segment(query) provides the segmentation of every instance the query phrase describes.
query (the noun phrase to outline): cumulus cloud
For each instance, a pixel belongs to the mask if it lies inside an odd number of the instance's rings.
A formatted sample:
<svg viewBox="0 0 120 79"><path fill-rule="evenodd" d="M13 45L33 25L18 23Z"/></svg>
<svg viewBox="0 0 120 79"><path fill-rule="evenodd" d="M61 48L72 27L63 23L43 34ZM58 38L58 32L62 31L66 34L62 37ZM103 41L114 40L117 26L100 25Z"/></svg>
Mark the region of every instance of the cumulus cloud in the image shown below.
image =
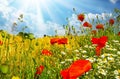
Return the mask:
<svg viewBox="0 0 120 79"><path fill-rule="evenodd" d="M54 23L49 21L50 22L42 22L38 21L37 17L38 18L40 18L36 16L36 14L25 11L21 9L17 9L9 5L9 4L12 0L11 1L5 0L0 0L0 20L1 18L0 23L1 21L0 29L6 30L11 33L17 33L22 30L23 25L24 26L28 26L27 31L31 32L35 34L35 36L39 37L45 35L43 34L49 35L53 35L55 34L55 30L57 30L57 34L61 35L65 34L65 32L63 28L62 29L62 25ZM17 29L17 32L13 32L11 31L12 29L12 25L15 21L18 25L16 31ZM20 14L23 14L24 16L23 21L25 22L21 23L18 21L18 18Z"/></svg>
<svg viewBox="0 0 120 79"><path fill-rule="evenodd" d="M99 20L106 20L111 17L112 17L112 13L105 13L97 14L89 13L87 14L86 15L86 20L90 21L88 20L92 19L90 20L94 19L95 21L98 17Z"/></svg>
<svg viewBox="0 0 120 79"><path fill-rule="evenodd" d="M111 1L114 5L118 0L110 0L110 3Z"/></svg>

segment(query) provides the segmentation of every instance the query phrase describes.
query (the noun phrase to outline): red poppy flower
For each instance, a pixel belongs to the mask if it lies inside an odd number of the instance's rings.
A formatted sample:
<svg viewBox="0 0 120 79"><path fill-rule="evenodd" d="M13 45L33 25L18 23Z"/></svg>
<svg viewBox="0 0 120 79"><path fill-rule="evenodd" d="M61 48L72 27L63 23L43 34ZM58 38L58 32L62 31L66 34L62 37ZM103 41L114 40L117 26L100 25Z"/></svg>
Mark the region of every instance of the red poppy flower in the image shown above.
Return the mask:
<svg viewBox="0 0 120 79"><path fill-rule="evenodd" d="M0 41L0 45L3 45L3 43L4 42Z"/></svg>
<svg viewBox="0 0 120 79"><path fill-rule="evenodd" d="M102 24L97 24L96 27L96 29L104 29L104 25Z"/></svg>
<svg viewBox="0 0 120 79"><path fill-rule="evenodd" d="M114 19L110 19L109 22L110 25L113 25L114 23Z"/></svg>
<svg viewBox="0 0 120 79"><path fill-rule="evenodd" d="M62 38L58 40L58 44L67 44L68 41L67 38Z"/></svg>
<svg viewBox="0 0 120 79"><path fill-rule="evenodd" d="M69 68L61 71L61 75L63 78L64 79L76 79L82 75L86 72L87 72L92 68L91 63L89 60L78 60L74 62L73 62Z"/></svg>
<svg viewBox="0 0 120 79"><path fill-rule="evenodd" d="M60 73L63 78L64 79L70 79L69 74L69 68L67 69L65 69L60 72Z"/></svg>
<svg viewBox="0 0 120 79"><path fill-rule="evenodd" d="M78 16L77 14L78 20L80 20L82 22L84 20L85 16L84 14L79 14Z"/></svg>
<svg viewBox="0 0 120 79"><path fill-rule="evenodd" d="M107 36L103 36L99 38L92 38L91 42L92 40L92 44L97 44L96 49L96 55L99 56L101 52L101 50L105 45L108 39Z"/></svg>
<svg viewBox="0 0 120 79"><path fill-rule="evenodd" d="M49 50L45 49L43 49L42 52L43 55L47 55L48 56L52 55L52 54Z"/></svg>
<svg viewBox="0 0 120 79"><path fill-rule="evenodd" d="M35 78L36 77L38 76L36 75L39 75L43 72L44 68L44 66L40 65L40 66L36 68Z"/></svg>
<svg viewBox="0 0 120 79"><path fill-rule="evenodd" d="M83 26L86 27L92 28L92 25L90 23L86 22L85 23L84 21Z"/></svg>
<svg viewBox="0 0 120 79"><path fill-rule="evenodd" d="M96 30L92 30L91 32L92 34L96 34L98 32Z"/></svg>
<svg viewBox="0 0 120 79"><path fill-rule="evenodd" d="M96 44L101 47L104 47L108 39L107 36L103 36L99 38L92 38L92 40L91 40L93 44Z"/></svg>
<svg viewBox="0 0 120 79"><path fill-rule="evenodd" d="M120 32L118 32L118 36L120 36Z"/></svg>
<svg viewBox="0 0 120 79"><path fill-rule="evenodd" d="M53 38L49 40L51 41L50 42L52 45L58 42L59 38Z"/></svg>

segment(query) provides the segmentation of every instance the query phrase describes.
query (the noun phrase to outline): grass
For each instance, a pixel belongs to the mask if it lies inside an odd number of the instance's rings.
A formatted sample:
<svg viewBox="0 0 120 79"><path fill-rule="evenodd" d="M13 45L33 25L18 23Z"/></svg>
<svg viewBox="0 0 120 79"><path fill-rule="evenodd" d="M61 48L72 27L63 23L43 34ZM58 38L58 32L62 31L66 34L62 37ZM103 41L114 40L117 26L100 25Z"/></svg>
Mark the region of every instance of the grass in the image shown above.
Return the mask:
<svg viewBox="0 0 120 79"><path fill-rule="evenodd" d="M105 30L98 30L97 34L91 34L91 29L86 30L89 31L87 35L78 36L78 35L55 36L49 37L51 36L41 37L43 38L27 39L23 38L20 36L8 34L4 31L1 31L0 34L0 40L3 44L0 45L0 78L5 79L34 79L34 76L36 71L36 67L38 67L41 65L43 65L45 67L43 71L39 76L39 79L62 79L61 74L60 76L60 71L70 66L71 63L76 60L80 59L84 59L89 60L92 64L92 69L88 72L87 72L78 78L81 79L120 79L120 36L119 36L113 32L113 30L115 27L115 25L111 26L110 26L107 24L104 26L109 27ZM96 46L92 45L91 40L92 37L100 37L103 36L107 36L108 38L108 40L105 47L102 50L102 52L100 56L99 57L94 54L96 54L95 47ZM62 45L55 44L53 45L50 44L50 39L56 37L64 37L68 39L68 44ZM50 56L43 55L41 52L44 48L45 49L52 51L52 55ZM4 69L3 67L4 65Z"/></svg>

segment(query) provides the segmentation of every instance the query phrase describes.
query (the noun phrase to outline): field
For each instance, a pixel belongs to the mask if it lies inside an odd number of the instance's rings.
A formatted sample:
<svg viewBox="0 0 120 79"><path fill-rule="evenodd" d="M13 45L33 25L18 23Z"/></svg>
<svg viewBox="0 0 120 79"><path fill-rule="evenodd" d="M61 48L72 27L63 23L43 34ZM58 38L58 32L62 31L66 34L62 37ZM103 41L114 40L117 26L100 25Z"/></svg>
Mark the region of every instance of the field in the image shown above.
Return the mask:
<svg viewBox="0 0 120 79"><path fill-rule="evenodd" d="M39 38L31 38L33 39L27 38L23 38L22 36L9 34L5 31L1 30L0 33L0 78L3 79L62 79L63 76L63 79L120 79L120 32L115 30L120 28L117 26L120 26L118 21L112 19L112 23L109 19L102 27L102 24L95 27L97 28L97 29L93 31L92 29L92 25L89 24L89 23L81 25L81 27L85 27L86 28L82 30L85 34L87 31L87 34L79 35L77 35L74 28L66 27L66 35L64 36L58 36L60 35L52 36L46 36ZM78 72L80 68L79 69L78 65L74 67L78 67L78 70L75 70L74 73L80 73L76 75L70 72L70 68L71 68L73 62L77 61L78 60L89 60L90 66L91 66L89 70L85 71ZM61 71L65 69L69 69L69 70L64 72L64 75ZM82 24L81 14L78 19ZM75 77L71 77L70 73L71 73ZM69 29L73 30L72 34ZM97 22L97 24L100 24L100 22Z"/></svg>

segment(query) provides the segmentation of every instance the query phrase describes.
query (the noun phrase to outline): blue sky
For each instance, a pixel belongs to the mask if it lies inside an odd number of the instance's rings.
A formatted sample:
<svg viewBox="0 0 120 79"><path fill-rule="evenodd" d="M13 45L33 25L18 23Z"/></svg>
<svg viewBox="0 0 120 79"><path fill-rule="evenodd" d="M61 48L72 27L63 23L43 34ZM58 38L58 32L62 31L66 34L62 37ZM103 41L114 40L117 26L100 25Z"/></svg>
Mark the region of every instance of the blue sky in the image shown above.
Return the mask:
<svg viewBox="0 0 120 79"><path fill-rule="evenodd" d="M77 29L79 25L76 14L83 13L85 13L87 16L86 21L87 20L88 20L87 18L95 18L96 15L99 15L99 17L105 17L106 15L112 17L111 13L113 12L114 8L119 8L120 10L120 0L0 0L0 29L2 29L8 31L9 33L13 33L15 34L23 30L21 29L25 26L29 26L28 27L25 31L27 32L31 32L35 34L35 36L41 36L45 34L49 35L53 35L56 33L53 31L58 30L58 34L64 34L64 30L62 26L62 25L67 24L67 22L66 18L69 18L69 22L71 26L74 25ZM17 18L21 15L22 13L24 17L23 20L25 22L19 22ZM12 28L12 26L15 21L18 25L16 26L16 30L13 31ZM76 13L72 11L74 7L76 9Z"/></svg>

